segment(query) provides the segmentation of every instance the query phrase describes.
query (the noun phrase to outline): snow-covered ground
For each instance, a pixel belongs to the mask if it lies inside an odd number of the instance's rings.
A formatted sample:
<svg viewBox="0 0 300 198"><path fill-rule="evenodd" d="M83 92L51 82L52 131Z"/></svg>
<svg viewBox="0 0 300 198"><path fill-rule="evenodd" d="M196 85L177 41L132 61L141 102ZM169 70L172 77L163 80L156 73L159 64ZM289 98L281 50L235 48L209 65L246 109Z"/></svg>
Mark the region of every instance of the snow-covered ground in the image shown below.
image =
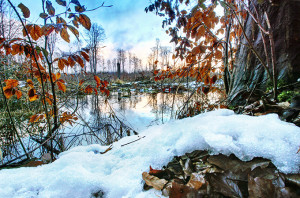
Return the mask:
<svg viewBox="0 0 300 198"><path fill-rule="evenodd" d="M154 197L161 196L161 192L153 190L143 192L142 172L149 171L149 165L158 170L174 157L197 149L201 150L207 149L215 153L229 154L233 153L242 160L249 160L256 156L271 159L281 172L288 173L295 173L300 172L300 154L296 154L300 144L300 128L288 123L280 121L277 115L273 114L256 117L235 114L229 110L218 110L186 119L171 121L163 125L153 126L145 130L138 136L125 137L112 145L112 149L103 155L99 153L106 150L108 146L95 145L76 147L61 154L57 160L51 164L41 166L34 168L24 168L0 170L0 197L62 197L67 198L90 197L93 192L103 191L106 197L114 198L127 197Z"/></svg>

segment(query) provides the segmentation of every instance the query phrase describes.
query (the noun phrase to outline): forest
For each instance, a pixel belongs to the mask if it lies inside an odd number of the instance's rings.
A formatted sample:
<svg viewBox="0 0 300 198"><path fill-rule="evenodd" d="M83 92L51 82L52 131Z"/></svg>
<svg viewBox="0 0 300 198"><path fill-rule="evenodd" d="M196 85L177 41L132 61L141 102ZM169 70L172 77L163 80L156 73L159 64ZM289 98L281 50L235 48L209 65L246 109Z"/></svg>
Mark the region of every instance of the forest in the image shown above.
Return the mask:
<svg viewBox="0 0 300 198"><path fill-rule="evenodd" d="M299 18L300 2L295 0L153 0L149 1L111 0L95 1L65 0L38 0L34 1L10 0L0 0L0 187L0 197L77 197L81 198L100 197L168 197L175 198L214 197L300 197L300 22Z"/></svg>

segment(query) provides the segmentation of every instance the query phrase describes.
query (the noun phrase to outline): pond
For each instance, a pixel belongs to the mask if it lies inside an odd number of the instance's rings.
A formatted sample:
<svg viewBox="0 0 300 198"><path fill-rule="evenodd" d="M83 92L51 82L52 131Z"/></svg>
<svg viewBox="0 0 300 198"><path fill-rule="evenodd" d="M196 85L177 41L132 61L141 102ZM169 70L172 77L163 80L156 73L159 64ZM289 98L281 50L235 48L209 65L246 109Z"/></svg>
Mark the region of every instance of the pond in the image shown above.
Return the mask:
<svg viewBox="0 0 300 198"><path fill-rule="evenodd" d="M206 99L209 98L210 103L214 103L218 98L218 94L214 93L211 93L203 98L195 94L192 98L190 92L176 93L136 93L132 92L131 94L125 93L112 92L109 98L92 95L86 96L78 100L78 109L76 115L79 119L72 126L68 125L63 128L60 133L64 142L63 142L65 149L80 145L86 145L95 143L99 143L103 145L111 144L113 142L127 135L137 134L150 126L164 123L176 118L183 112L189 108L189 103L194 105L195 101L202 101L208 104ZM76 99L72 99L66 108L71 111L75 108L77 101ZM188 104L186 101L190 99Z"/></svg>

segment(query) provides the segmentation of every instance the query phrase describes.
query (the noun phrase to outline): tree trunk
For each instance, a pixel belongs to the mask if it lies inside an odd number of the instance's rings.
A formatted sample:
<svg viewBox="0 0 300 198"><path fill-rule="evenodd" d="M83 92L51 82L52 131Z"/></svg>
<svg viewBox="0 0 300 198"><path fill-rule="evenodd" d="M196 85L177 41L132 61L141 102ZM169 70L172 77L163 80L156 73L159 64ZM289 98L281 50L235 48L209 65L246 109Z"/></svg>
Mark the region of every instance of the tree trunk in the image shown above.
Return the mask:
<svg viewBox="0 0 300 198"><path fill-rule="evenodd" d="M296 81L300 76L300 17L299 19L300 2L296 0L287 0L283 1L279 0L275 1L269 1L265 0L264 3L258 3L254 1L262 26L268 31L268 28L264 14L266 12L270 20L270 24L272 28L274 40L275 58L275 70L277 71L278 79L282 79L286 83L291 83ZM245 45L239 46L236 56L235 67L233 71L232 87L229 89L231 90L228 96L229 102L234 105L245 104L246 100L250 94L255 93L251 96L257 95L259 97L266 89L268 84L272 81L267 74L266 70L256 56L249 47L245 37L243 36L240 42ZM264 63L268 65L271 74L273 74L271 62L271 49L269 37L263 33L266 40L266 46L269 60L267 61L262 38L262 34L258 26L254 21L251 16L248 15L244 25L246 34L254 47L254 48L263 59ZM255 13L254 5L250 2L250 10L257 17Z"/></svg>

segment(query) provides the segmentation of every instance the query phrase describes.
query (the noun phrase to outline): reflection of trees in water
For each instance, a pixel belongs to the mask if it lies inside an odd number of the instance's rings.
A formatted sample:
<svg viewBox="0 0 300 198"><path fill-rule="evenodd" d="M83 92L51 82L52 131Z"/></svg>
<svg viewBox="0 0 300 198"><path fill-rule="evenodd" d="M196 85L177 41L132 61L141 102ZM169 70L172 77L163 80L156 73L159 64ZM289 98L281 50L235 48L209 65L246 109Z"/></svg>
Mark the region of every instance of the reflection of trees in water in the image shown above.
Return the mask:
<svg viewBox="0 0 300 198"><path fill-rule="evenodd" d="M108 99L104 97L100 96L91 95L80 99L79 104L78 116L80 120L75 127L68 131L68 147L79 145L94 144L109 144L129 134L133 134L133 130L126 123L128 123L125 116L126 112L131 109L137 108L137 104L147 105L151 107L151 111L155 116L155 120L153 120L151 125L154 123L163 123L170 119L179 117L183 114L186 115L196 102L207 103L208 97L203 95L195 94L191 96L186 93L177 94L173 93L140 94L133 94L129 97L118 97L118 93L112 93ZM189 105L182 105L189 101ZM117 111L119 116L116 115L115 110ZM114 110L111 106L112 106L116 109Z"/></svg>
<svg viewBox="0 0 300 198"><path fill-rule="evenodd" d="M102 96L91 95L80 99L79 103L80 107L77 116L79 117L79 121L72 131L66 132L65 140L66 138L68 147L71 147L79 145L96 144L100 144L105 145L110 144L115 141L125 136L136 132L132 130L128 125L115 114L114 110L110 105L114 103L118 105L118 109L124 111L135 106L141 100L137 97L122 98L121 100L118 100L117 95L111 94L110 98L106 98Z"/></svg>

